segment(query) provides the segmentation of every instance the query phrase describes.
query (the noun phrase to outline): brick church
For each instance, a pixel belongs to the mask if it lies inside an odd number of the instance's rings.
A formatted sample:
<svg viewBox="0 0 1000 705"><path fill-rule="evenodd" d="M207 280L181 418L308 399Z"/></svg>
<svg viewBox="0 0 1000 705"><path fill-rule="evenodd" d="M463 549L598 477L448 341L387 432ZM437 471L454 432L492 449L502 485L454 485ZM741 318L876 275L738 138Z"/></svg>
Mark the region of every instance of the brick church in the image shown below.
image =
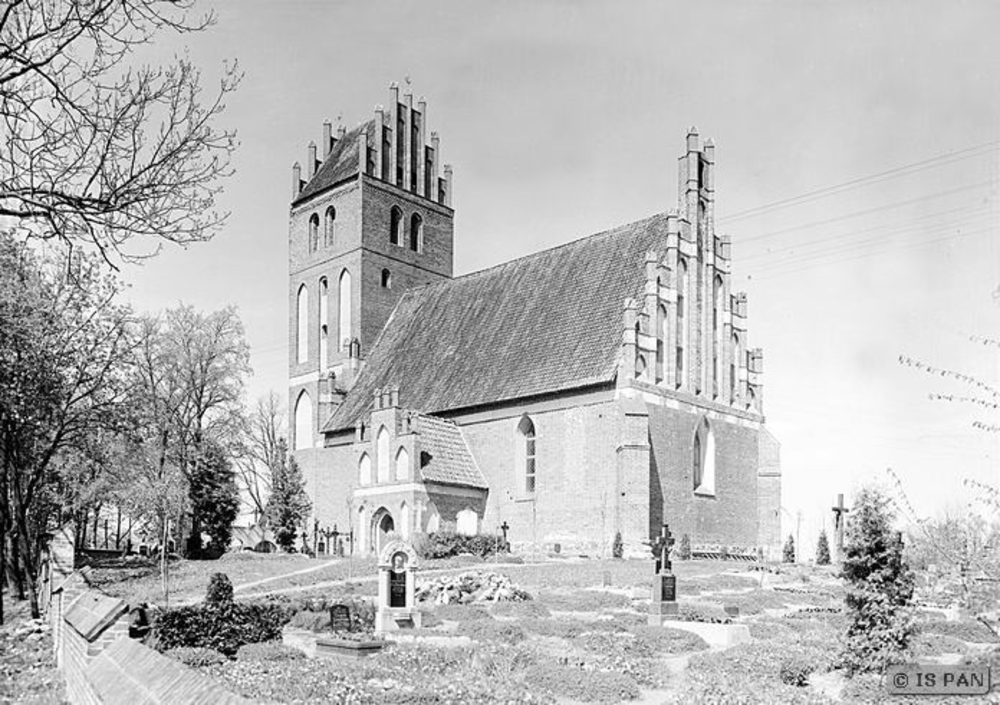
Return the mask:
<svg viewBox="0 0 1000 705"><path fill-rule="evenodd" d="M465 533L494 532L503 524L514 547L608 555L618 531L629 555L649 555L645 544L668 521L675 536L689 535L693 547L770 552L780 549L778 444L763 425L762 351L748 346L746 295L730 290L731 239L714 231L715 147L691 129L680 161L678 208L471 274L453 276L452 169L442 164L439 137L427 129L428 106L392 84L387 109L378 106L372 119L350 131L325 124L320 144L310 143L305 167L294 165L289 237L289 298L291 445L307 479L316 522L353 534L355 554L374 551L391 531L406 537L449 527Z"/></svg>

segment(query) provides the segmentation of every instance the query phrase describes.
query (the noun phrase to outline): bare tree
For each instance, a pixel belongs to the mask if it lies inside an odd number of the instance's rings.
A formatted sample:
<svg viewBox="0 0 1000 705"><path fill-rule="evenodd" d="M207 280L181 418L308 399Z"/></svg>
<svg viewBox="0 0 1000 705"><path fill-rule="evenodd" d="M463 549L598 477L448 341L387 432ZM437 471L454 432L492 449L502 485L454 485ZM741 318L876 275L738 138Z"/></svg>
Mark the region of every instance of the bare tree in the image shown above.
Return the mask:
<svg viewBox="0 0 1000 705"><path fill-rule="evenodd" d="M286 414L279 394L271 390L268 395L258 399L244 422L242 451L237 464L237 472L243 493L257 520L264 515L270 490L274 470L283 464L285 450L282 444L286 436Z"/></svg>
<svg viewBox="0 0 1000 705"><path fill-rule="evenodd" d="M240 79L235 63L224 68L219 87L206 97L199 71L184 57L165 67L131 66L134 51L162 32L195 32L207 28L215 19L211 16L191 17L192 0L9 0L0 7L0 216L11 217L23 235L95 247L108 262L152 255L163 241L186 243L208 239L226 216L214 210L221 179L231 173L229 162L236 136L215 126L227 95L235 89Z"/></svg>

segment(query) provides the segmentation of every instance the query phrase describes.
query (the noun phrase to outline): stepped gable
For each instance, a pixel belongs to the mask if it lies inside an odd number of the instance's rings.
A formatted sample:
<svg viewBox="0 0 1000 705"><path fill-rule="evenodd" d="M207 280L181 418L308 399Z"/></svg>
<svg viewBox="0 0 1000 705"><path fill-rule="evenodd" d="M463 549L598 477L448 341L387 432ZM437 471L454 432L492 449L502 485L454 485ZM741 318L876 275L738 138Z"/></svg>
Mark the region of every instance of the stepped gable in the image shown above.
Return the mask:
<svg viewBox="0 0 1000 705"><path fill-rule="evenodd" d="M415 416L417 430L420 435L419 447L421 448L420 471L423 481L488 489L488 485L470 451L460 428L452 422L424 415Z"/></svg>
<svg viewBox="0 0 1000 705"><path fill-rule="evenodd" d="M330 153L318 168L312 179L307 182L293 202L294 206L327 189L357 176L359 168L359 151L358 142L363 129L368 135L370 144L374 134L374 120L370 120L365 123L348 131L334 143Z"/></svg>
<svg viewBox="0 0 1000 705"><path fill-rule="evenodd" d="M425 413L441 413L615 381L622 339L624 300L640 294L645 280L644 259L647 250L667 251L666 214L661 214L477 272L415 289L404 294L374 344L356 384L324 426L327 433L351 428L370 411L374 389L398 385L402 404Z"/></svg>

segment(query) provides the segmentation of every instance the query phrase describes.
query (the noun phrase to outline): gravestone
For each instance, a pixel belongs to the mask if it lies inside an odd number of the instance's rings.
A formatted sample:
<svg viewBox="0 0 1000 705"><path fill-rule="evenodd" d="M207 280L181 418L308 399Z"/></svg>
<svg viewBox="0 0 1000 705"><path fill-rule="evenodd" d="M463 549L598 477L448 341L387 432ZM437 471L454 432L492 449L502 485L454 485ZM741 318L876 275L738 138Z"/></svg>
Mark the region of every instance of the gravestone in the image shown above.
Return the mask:
<svg viewBox="0 0 1000 705"><path fill-rule="evenodd" d="M654 556L654 571L651 604L648 620L650 625L660 626L666 620L673 620L678 618L678 606L676 596L676 577L672 573L672 564L669 559L674 540L670 531L668 524L664 523L661 530L661 534L653 544L651 548Z"/></svg>
<svg viewBox="0 0 1000 705"><path fill-rule="evenodd" d="M344 604L335 604L330 607L330 613L331 629L336 632L341 631L349 632L353 630L351 615L349 606Z"/></svg>
<svg viewBox="0 0 1000 705"><path fill-rule="evenodd" d="M387 542L380 552L378 568L378 598L375 629L378 634L405 629L418 628L421 623L421 615L415 605L415 577L418 559L414 550L410 544L398 539Z"/></svg>

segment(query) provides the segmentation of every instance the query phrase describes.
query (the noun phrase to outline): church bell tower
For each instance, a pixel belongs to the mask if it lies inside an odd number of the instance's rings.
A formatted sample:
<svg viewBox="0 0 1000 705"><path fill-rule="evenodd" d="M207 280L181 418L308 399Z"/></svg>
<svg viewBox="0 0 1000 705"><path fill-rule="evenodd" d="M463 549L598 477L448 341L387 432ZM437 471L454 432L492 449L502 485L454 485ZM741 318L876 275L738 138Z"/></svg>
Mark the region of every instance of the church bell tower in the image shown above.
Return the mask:
<svg viewBox="0 0 1000 705"><path fill-rule="evenodd" d="M291 446L295 452L321 446L320 430L335 402L353 383L366 355L403 292L409 289L453 276L452 166L440 164L440 142L437 133L427 131L427 105L422 97L416 104L408 89L401 97L398 84L389 87L389 107L375 106L374 117L350 130L324 122L320 144L309 142L304 168L298 162L293 166L289 237L289 407L292 411Z"/></svg>

